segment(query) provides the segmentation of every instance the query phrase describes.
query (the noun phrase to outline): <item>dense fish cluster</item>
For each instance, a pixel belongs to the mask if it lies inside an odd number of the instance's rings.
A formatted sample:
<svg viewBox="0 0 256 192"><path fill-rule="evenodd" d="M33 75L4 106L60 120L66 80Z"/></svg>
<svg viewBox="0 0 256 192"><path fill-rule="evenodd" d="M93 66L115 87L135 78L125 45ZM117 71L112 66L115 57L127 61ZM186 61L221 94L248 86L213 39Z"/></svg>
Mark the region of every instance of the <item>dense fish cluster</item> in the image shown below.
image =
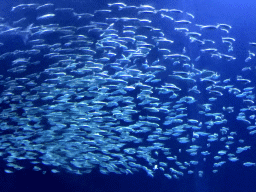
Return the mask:
<svg viewBox="0 0 256 192"><path fill-rule="evenodd" d="M204 25L194 23L194 15L177 9L156 9L150 5L131 6L121 3L108 4L104 10L96 10L92 13L78 13L71 8L57 8L52 4L22 4L12 8L9 18L1 18L0 31L1 92L0 129L0 149L2 158L7 162L5 172L10 173L24 168L22 161L28 160L36 171L43 170L44 165L53 167L52 172L56 173L63 169L76 174L90 173L94 169L98 169L102 173L131 174L142 169L152 178L156 172L161 172L169 179L195 174L202 178L205 171L204 164L209 162L212 166L210 171L215 173L227 163L239 163L245 166L255 166L254 162L239 159L252 148L238 133L238 127L229 127L229 121L236 122L248 135L256 134L254 96L254 87L250 80L238 75L236 79L225 79L206 64L203 68L199 63L213 60L219 65L236 60L233 50L234 38L229 36L232 27L228 24ZM241 103L239 109L233 108L236 101ZM256 55L249 51L248 61ZM251 42L252 48L256 44Z"/></svg>

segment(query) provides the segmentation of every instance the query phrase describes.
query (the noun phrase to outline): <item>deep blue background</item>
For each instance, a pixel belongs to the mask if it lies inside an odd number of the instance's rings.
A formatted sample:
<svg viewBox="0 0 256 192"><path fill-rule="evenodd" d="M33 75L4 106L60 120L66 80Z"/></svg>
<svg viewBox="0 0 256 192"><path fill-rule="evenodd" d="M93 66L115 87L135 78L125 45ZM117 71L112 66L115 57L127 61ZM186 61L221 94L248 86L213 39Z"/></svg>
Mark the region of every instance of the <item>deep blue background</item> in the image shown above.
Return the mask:
<svg viewBox="0 0 256 192"><path fill-rule="evenodd" d="M96 192L169 192L173 191L178 192L182 191L187 192L222 192L226 191L235 192L256 192L256 185L255 181L256 175L256 171L255 167L244 167L240 164L236 164L228 163L220 169L216 175L205 172L203 179L193 175L184 177L177 180L168 180L160 173L156 173L154 178L148 177L144 171L130 175L122 175L110 174L106 176L101 174L96 170L89 174L80 176L63 172L56 174L51 173L49 166L47 173L36 172L29 169L18 171L13 174L8 174L4 173L4 162L1 162L0 173L0 192L13 191L44 191L48 192L53 191L68 191L77 192L81 191ZM226 23L232 25L232 31L229 36L236 38L236 48L235 53L238 59L234 62L224 64L221 69L214 66L211 69L215 70L228 77L241 74L241 68L244 67L244 60L247 56L248 44L249 41L256 41L256 18L255 14L256 6L256 2L251 0L214 0L210 1L202 0L163 0L131 1L123 0L122 2L133 5L148 4L153 6L158 9L163 8L177 8L191 13L195 15L195 23L204 24ZM92 13L95 9L107 8L107 3L111 3L114 1L100 0L69 0L47 1L38 0L37 3L53 3L58 7L72 7L79 12L87 12ZM0 3L0 16L8 17L8 13L12 7L22 3L35 3L35 1L23 0L19 1L11 0L2 0ZM250 161L255 161L255 150L251 150L248 154ZM237 125L229 121L229 128ZM247 75L252 79L255 77L251 73ZM251 136L251 146L254 142ZM213 167L209 167L210 172Z"/></svg>

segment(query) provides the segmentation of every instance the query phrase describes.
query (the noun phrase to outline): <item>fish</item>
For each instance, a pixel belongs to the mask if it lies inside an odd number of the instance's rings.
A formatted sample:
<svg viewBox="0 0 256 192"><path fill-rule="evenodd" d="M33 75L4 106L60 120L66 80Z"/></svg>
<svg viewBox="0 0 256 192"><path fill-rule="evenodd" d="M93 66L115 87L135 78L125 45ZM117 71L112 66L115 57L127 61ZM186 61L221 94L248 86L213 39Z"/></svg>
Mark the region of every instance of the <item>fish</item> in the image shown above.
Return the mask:
<svg viewBox="0 0 256 192"><path fill-rule="evenodd" d="M150 177L161 174L166 179L180 179L194 173L196 177L204 177L206 172L216 174L225 164L234 163L244 166L252 166L256 164L246 159L246 153L254 148L248 139L239 134L240 127L245 127L249 137L253 137L256 132L253 112L256 110L254 103L255 95L254 82L245 75L246 79L238 73L236 79L215 70L225 65L233 65L240 56L236 54L236 37L223 37L220 33L232 31L232 26L225 23L200 25L194 23L196 15L177 9L158 9L150 5L129 5L121 2L105 4L102 9L93 10L89 13L78 13L71 7L54 9L55 4L20 4L9 10L13 14L32 9L35 17L25 14L12 20L7 24L0 21L0 35L3 39L0 58L4 66L0 75L1 90L0 95L0 103L4 106L0 112L0 128L2 132L0 136L0 155L6 163L4 169L7 174L26 168L26 165L21 165L19 160L26 160L33 164L33 170L45 173L47 167L51 167L50 171L53 175L63 171L76 174L89 174L94 170L106 175L110 173L121 174L135 174L141 169ZM6 46L15 40L15 36L22 39L21 45L12 45L15 49L5 51ZM248 63L255 56L253 49L256 45L252 40L249 44L252 51L247 52ZM230 118L241 126L230 128ZM204 39L208 33L213 33L219 41L214 38ZM207 64L200 65L206 60L214 63L214 67ZM217 152L210 149L215 144L219 146ZM254 71L252 66L249 71L241 68L242 72ZM161 23L174 27L166 29ZM232 97L229 104L222 103ZM197 142L203 138L206 143ZM240 108L234 105L239 102ZM212 166L204 166L206 162Z"/></svg>
<svg viewBox="0 0 256 192"><path fill-rule="evenodd" d="M23 30L21 27L12 28L11 26L7 26L8 29L3 31L0 31L0 37L6 38L11 37L17 36L21 38L24 44L26 44L29 38L32 34L31 30L34 24L32 23Z"/></svg>

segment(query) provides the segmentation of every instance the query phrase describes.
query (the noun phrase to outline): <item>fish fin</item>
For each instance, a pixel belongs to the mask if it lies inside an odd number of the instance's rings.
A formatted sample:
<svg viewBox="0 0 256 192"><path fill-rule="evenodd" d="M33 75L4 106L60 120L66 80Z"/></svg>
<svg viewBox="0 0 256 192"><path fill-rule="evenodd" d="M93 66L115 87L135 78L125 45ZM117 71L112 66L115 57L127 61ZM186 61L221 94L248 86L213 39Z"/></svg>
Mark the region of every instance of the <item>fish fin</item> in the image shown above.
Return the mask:
<svg viewBox="0 0 256 192"><path fill-rule="evenodd" d="M32 33L31 32L31 28L33 27L33 23L31 24L23 31L21 31L21 37L24 43L25 44L26 44L29 38L29 37Z"/></svg>

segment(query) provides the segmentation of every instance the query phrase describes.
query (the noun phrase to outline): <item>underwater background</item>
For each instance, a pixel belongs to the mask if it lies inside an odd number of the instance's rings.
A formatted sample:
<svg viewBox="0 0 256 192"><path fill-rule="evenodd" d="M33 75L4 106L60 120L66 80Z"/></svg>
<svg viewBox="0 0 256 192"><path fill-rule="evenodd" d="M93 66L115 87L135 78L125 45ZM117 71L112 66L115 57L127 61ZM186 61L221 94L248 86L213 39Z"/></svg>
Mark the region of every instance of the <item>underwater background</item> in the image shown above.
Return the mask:
<svg viewBox="0 0 256 192"><path fill-rule="evenodd" d="M237 192L256 192L255 183L256 173L255 169L256 153L255 135L249 133L248 126L255 126L255 121L252 115L256 115L254 109L249 108L253 105L255 89L246 95L253 95L249 105L242 100L247 98L239 98L224 90L222 96L217 95L218 101L212 106L218 106L221 110L214 112L225 113L227 122L222 126L229 128L228 132L234 132L234 141L235 149L239 147L250 146L248 150L238 153L232 148L232 154L238 154L238 161L234 163L226 157L225 163L218 168L213 167L215 160L213 156L220 154L215 150L229 150L220 139L223 135L221 131L209 131L210 134L219 133L219 138L214 143L215 149L209 149L210 155L209 160L204 160L202 154L198 153L198 159L199 163L192 174L186 174L192 165L187 165L185 170L179 170L185 174L181 174L176 178L169 179L155 166L155 162L150 165L153 177L141 168L131 174L127 172L117 174L110 171L106 174L102 174L97 165L88 173L77 174L72 172L68 172L64 166L59 165L59 169L52 165L40 163L40 171L35 171L30 159L24 159L21 170L16 170L11 173L6 172L6 158L9 151L18 150L18 138L9 149L2 147L1 152L3 157L0 161L0 192L19 191L72 191L77 192L81 191L90 192L180 192L224 192L228 191ZM256 42L256 19L255 15L256 3L251 0L238 1L222 0L205 1L201 0L154 0L127 1L123 0L122 3L139 7L143 5L153 6L155 10L166 9L177 9L192 14L194 18L189 18L193 24L210 25L226 24L232 26L229 33L212 31L208 33L198 27L192 29L200 33L207 33L207 38L213 39L217 44L221 44L221 37L230 37L236 39L232 44L232 51L227 51L228 47L218 49L232 56L236 59L215 59L212 55L197 57L202 53L200 44L194 48L193 39L188 40L187 35L181 35L175 32L175 23L164 17L157 23L150 24L161 28L166 38L177 42L177 46L170 48L172 54L178 52L190 56L189 63L193 63L196 68L202 71L203 69L214 71L216 75L220 75L220 79L210 79L214 81L221 81L221 84L213 83L222 86L228 85L222 82L230 78L230 83L241 90L247 87L255 87L256 80L255 75L255 59L252 52L256 52L256 47L250 42ZM7 20L3 23L13 28L11 21L18 20L13 18L12 8L21 4L37 4L42 5L48 3L54 4L55 8L73 8L76 13L87 13L94 14L96 10L102 10L109 9L108 3L116 3L115 1L99 0L84 0L28 1L5 0L0 2L0 16ZM0 50L1 54L16 50L29 50L30 46L21 34L25 31L25 26L13 36L0 33L0 42L6 43ZM188 137L190 142L184 145L172 140L166 140L162 142L170 146L173 155L187 162L195 157L181 153L178 149L186 150L194 141L196 131L192 131L182 137ZM12 59L8 58L0 61L0 74L4 77L1 83L1 94L10 87L4 86L6 82L15 79L16 73L7 72ZM181 71L181 67L172 64L173 60L160 55L160 65L166 66L167 70L162 71L158 78L163 78L163 85L174 70ZM197 84L198 80L192 87L190 82L180 81L176 79L169 82L183 88L178 94L185 96L188 90ZM201 94L190 94L197 100L206 100L202 103L207 103L210 96L205 85L198 84ZM187 107L188 119L197 119L202 122L209 121L201 117L197 109ZM40 63L37 72L37 67L22 73L16 74L20 78L32 73L39 73L50 66ZM237 117L243 108L248 108L247 122L240 121ZM129 144L130 148L147 145L146 136L143 136L142 142ZM154 48L148 54L149 60L157 59L158 50ZM139 121L139 115L149 118L143 110L140 114L131 115L134 121ZM6 103L1 99L1 114L4 109L10 108L10 103ZM68 26L73 25L66 18L62 20L61 26ZM136 83L136 92L129 92L126 94L135 97L139 92ZM158 114L157 116L163 125L166 115ZM238 75L251 82L240 84ZM1 132L1 139L10 134L7 129ZM159 96L161 102L169 102L164 95ZM204 140L196 143L200 146L211 142ZM142 166L149 166L146 162L138 160L138 164ZM26 18L35 17L33 12L25 14ZM148 84L154 88L161 87L161 84ZM221 109L224 107L232 107L231 112ZM10 121L1 117L1 123ZM51 127L50 123L45 123L47 130ZM92 57L95 61L101 57L96 56ZM204 111L204 106L195 106ZM159 153L159 158L164 159L164 155ZM121 126L126 126L131 122L125 122ZM46 61L41 55L38 60ZM198 171L203 171L203 175L199 176ZM181 58L181 66L186 61ZM110 73L114 73L112 69L107 69ZM247 166L246 162L251 162L252 165ZM45 104L37 104L38 108ZM79 20L74 24L79 26ZM172 67L168 68L168 61ZM212 173L216 168L218 172ZM105 16L103 17L98 20L104 20ZM187 51L182 51L185 46ZM57 174L52 169L57 169ZM130 15L133 19L136 15ZM245 61L248 57L248 52L250 59ZM142 81L136 79L137 83ZM158 154L153 157L157 159ZM41 85L44 82L37 82ZM2 99L6 96L2 94ZM19 123L19 118L15 119ZM243 140L243 143L237 140ZM130 14L126 13L125 17ZM12 126L20 126L15 124Z"/></svg>

